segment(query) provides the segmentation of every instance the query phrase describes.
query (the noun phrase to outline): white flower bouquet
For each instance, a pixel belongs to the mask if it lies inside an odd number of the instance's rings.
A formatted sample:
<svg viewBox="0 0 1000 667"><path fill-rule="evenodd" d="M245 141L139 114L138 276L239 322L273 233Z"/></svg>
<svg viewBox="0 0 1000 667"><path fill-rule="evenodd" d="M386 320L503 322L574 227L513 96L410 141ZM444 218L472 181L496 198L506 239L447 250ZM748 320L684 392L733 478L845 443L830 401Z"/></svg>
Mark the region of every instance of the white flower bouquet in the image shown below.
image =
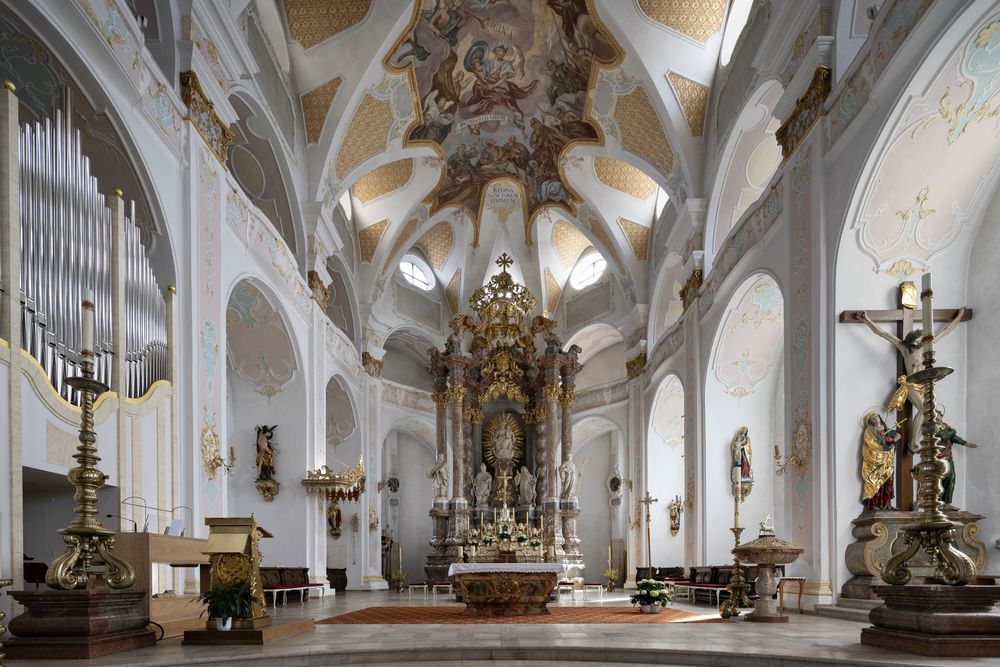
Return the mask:
<svg viewBox="0 0 1000 667"><path fill-rule="evenodd" d="M661 607L665 607L673 602L673 597L667 590L666 583L651 579L644 579L637 582L637 591L629 597L632 605L648 606L657 605Z"/></svg>

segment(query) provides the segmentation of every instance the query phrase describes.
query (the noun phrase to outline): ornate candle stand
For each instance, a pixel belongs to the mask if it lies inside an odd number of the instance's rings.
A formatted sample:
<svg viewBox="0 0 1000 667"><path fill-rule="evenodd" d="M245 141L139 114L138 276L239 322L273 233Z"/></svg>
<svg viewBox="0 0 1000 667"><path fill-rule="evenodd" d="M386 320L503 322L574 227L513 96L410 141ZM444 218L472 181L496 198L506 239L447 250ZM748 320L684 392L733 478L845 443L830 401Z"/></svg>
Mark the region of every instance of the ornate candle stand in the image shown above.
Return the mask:
<svg viewBox="0 0 1000 667"><path fill-rule="evenodd" d="M13 579L8 578L0 579L0 589L13 585ZM0 641L0 665L1 667L4 663L5 654L3 652L3 645ZM1 624L0 625L0 640L6 632L6 626ZM6 613L0 610L0 621L3 621L6 617Z"/></svg>
<svg viewBox="0 0 1000 667"><path fill-rule="evenodd" d="M135 576L132 566L111 553L115 539L115 532L102 526L97 517L98 490L103 487L107 477L97 467L98 460L94 427L93 407L96 397L109 390L107 386L93 378L93 353L86 350L81 354L82 376L67 378L66 383L81 393L81 425L77 452L73 457L79 464L68 473L68 479L75 486L76 517L68 526L60 531L67 546L66 552L54 559L46 574L46 583L53 588L69 590L85 587L92 572L91 566L96 553L106 565L106 583L112 589L123 589L133 587Z"/></svg>
<svg viewBox="0 0 1000 667"><path fill-rule="evenodd" d="M732 577L726 588L730 596L720 604L720 617L725 618L740 616L740 607L748 607L752 606L748 596L749 587L745 580L742 570L742 566L734 548L734 565ZM735 526L730 529L734 535L736 549L740 546L741 535L744 528Z"/></svg>
<svg viewBox="0 0 1000 667"><path fill-rule="evenodd" d="M946 462L938 456L944 451L936 434L938 426L936 415L935 384L952 373L952 368L935 365L934 351L931 345L932 335L926 335L923 356L924 368L910 375L909 380L923 386L924 414L932 416L924 419L921 429L922 437L919 452L921 459L911 472L918 483L917 505L920 516L917 523L902 527L897 540L903 538L903 549L887 560L882 571L882 578L889 584L906 585L912 577L907 563L922 547L935 567L935 578L948 585L964 585L972 582L976 574L974 562L956 547L955 525L942 511L942 482L948 471Z"/></svg>

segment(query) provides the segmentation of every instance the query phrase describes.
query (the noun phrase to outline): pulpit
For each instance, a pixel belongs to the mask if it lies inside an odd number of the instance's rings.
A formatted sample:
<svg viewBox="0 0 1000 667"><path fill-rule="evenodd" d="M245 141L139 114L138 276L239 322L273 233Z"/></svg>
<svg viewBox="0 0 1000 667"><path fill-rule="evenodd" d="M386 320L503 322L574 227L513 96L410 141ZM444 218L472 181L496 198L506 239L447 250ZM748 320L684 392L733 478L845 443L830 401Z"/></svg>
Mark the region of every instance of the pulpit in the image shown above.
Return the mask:
<svg viewBox="0 0 1000 667"><path fill-rule="evenodd" d="M271 619L266 610L260 575L261 554L259 548L260 539L273 536L258 525L253 517L232 518L205 518L210 533L204 553L209 555L211 579L211 585L230 585L243 582L249 583L252 595L258 600L253 603L250 619L233 619L233 629L254 629L271 626Z"/></svg>

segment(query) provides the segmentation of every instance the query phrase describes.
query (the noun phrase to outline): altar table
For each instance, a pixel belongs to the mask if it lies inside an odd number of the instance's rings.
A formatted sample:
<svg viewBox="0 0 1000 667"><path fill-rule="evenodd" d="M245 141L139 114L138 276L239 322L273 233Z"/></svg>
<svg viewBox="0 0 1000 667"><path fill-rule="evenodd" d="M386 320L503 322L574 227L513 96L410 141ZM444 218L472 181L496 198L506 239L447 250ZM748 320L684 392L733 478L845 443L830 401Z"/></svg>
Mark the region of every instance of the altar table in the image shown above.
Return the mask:
<svg viewBox="0 0 1000 667"><path fill-rule="evenodd" d="M447 574L457 583L466 606L465 615L481 616L548 615L547 602L564 570L563 565L558 563L452 563Z"/></svg>

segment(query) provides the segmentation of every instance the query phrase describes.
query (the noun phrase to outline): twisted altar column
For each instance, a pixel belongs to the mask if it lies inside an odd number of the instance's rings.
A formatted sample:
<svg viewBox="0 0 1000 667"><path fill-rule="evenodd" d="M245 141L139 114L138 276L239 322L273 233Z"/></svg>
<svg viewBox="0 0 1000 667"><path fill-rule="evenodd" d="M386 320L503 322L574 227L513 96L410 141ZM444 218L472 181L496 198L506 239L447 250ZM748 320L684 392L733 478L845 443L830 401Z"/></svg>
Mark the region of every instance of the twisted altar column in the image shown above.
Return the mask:
<svg viewBox="0 0 1000 667"><path fill-rule="evenodd" d="M559 499L558 469L559 465L557 443L558 431L558 398L560 394L560 390L557 384L549 384L544 387L543 392L544 405L546 409L545 416L545 427L548 438L546 445L546 486L545 503L546 507L558 507Z"/></svg>
<svg viewBox="0 0 1000 667"><path fill-rule="evenodd" d="M563 464L569 464L575 474L572 427L573 404L575 400L575 375L582 368L576 359L581 349L574 344L567 353L562 368L562 390L558 396L562 411L561 418L562 437L561 458ZM581 541L577 533L577 521L580 511L576 495L561 500L562 518L562 529L564 541L564 552L568 555L580 559L579 545ZM582 578L582 560L579 569L569 574L575 574Z"/></svg>
<svg viewBox="0 0 1000 667"><path fill-rule="evenodd" d="M453 459L453 488L451 501L454 506L465 505L466 501L463 481L465 475L464 471L465 447L463 433L463 417L462 412L464 393L464 381L461 376L453 371L448 390L452 449Z"/></svg>

